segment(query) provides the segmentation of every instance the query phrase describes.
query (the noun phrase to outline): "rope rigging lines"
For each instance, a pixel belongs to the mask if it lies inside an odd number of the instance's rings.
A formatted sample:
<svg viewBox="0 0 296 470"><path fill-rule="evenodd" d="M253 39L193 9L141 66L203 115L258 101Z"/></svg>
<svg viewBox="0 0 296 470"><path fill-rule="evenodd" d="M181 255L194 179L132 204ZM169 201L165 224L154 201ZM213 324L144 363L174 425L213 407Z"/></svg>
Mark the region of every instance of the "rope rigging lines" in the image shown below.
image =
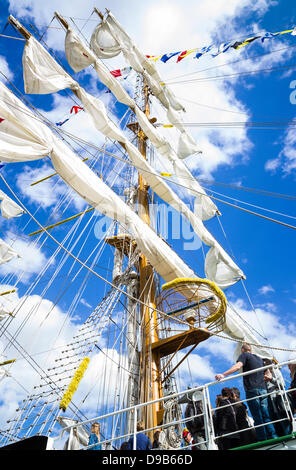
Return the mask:
<svg viewBox="0 0 296 470"><path fill-rule="evenodd" d="M100 275L96 269L107 245L103 238L92 246L88 247L90 237L93 232L96 220L94 213L88 218L85 213L94 208L88 208L79 214L79 218L66 234L61 242L49 232L49 228L37 216L41 203L34 214L26 206L1 173L0 179L25 211L29 219L25 227L31 222L38 225L40 234L34 243L40 247L51 245L52 253L15 308L15 316L23 309L29 296L38 293L39 301L29 309L12 334L8 330L14 318L8 320L0 326L0 332L7 342L3 353L13 346L19 355L19 360L25 360L42 380L33 395L27 397L18 417L7 434L9 439L18 435L17 426L27 421L28 427L23 427L28 437L33 431L35 425L39 427L39 431L52 432L53 426L60 414L57 410L57 404L82 357L93 353L97 349L107 359L98 370L89 389L84 393L79 405L71 404L70 409L74 417L84 415L81 410L97 384L99 378L103 378L103 385L97 400L97 409L100 405L100 398L109 407L108 394L115 379L115 388L111 406L115 409L122 407L128 393L126 375L129 371L127 364L130 359L129 354L133 346L133 359L137 354L137 346L142 342L139 333L135 345L131 343L125 332L132 315L126 305L128 301L135 302L138 310L141 305L151 309L140 297L128 293L125 285L115 283ZM56 126L46 118L23 97L35 114L35 119L45 123L77 152L77 147L88 156L91 169L99 175L113 187L118 182L120 192L123 182L131 182L137 166L128 160L121 147L115 145L121 153L121 157L106 149L108 143L115 144L106 138L104 147L100 147ZM101 301L79 328L77 335L64 346L54 366L47 369L39 364L35 356L47 353L45 364L51 365L53 351L60 350L59 341L66 325L76 318L79 323L79 305L92 277L102 282L111 289L107 296ZM30 349L56 307L61 304L70 288L74 293L53 342L53 347L43 352L34 352ZM290 215L243 201L211 190L212 194L206 196L232 207L288 228L296 229L296 227L237 205L244 204L261 211L266 211L282 217L296 218ZM185 126L194 127L232 128L236 127L257 128L281 128L285 126L293 127L296 121L273 121L184 123ZM27 341L21 344L21 334L30 321L37 313L40 305L52 288L56 289L50 306ZM233 78L250 74L292 69L294 65L283 67L277 67L182 81L186 83ZM60 196L47 220L52 222L59 213L65 214L71 206L73 195L69 190ZM238 187L225 183L205 181L209 185L215 184L256 194L290 200L296 199L294 196L284 195L258 189ZM157 326L168 330L169 317L159 310ZM165 181L184 189L190 189L186 185L186 178L180 183L162 176ZM279 348L268 345L252 344L274 350L295 352L294 349ZM241 341L222 334L211 333L219 338L236 342ZM110 360L117 368L113 377L107 371ZM43 420L35 420L33 398ZM259 333L245 320L238 314L243 321L265 341L266 337ZM175 369L170 359L163 366L169 366L169 376ZM130 111L127 109L119 123L122 127ZM114 419L112 426L112 436L116 431L119 423ZM74 288L74 283L81 274L83 276L78 288ZM184 330L186 323L179 320L180 331ZM106 235L113 231L115 225L111 224ZM20 274L14 287L23 280ZM182 82L170 80L169 84L177 84ZM89 249L87 257L84 257L84 249ZM226 234L218 217L225 238ZM231 203L215 196L231 200ZM41 281L46 283L44 287L40 287ZM249 298L253 311L257 312ZM208 106L198 103L194 103L200 106ZM7 282L13 278L7 277ZM93 155L91 149L97 153ZM72 100L77 101L69 94Z"/></svg>

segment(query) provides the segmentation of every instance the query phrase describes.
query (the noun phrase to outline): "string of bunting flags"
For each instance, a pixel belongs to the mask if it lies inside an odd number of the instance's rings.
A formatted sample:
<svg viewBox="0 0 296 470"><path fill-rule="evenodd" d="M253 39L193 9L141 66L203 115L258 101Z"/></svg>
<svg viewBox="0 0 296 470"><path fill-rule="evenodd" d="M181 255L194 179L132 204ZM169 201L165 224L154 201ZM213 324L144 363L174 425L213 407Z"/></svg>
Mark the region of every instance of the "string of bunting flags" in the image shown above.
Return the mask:
<svg viewBox="0 0 296 470"><path fill-rule="evenodd" d="M188 50L172 52L158 56L150 55L145 56L152 61L156 62L159 60L166 63L175 56L177 64L178 63L190 55L194 54L193 58L198 59L204 55L209 54L213 57L215 57L222 53L224 53L230 49L238 50L259 39L263 42L269 39L286 34L296 36L296 27L291 29L274 33L269 32L265 32L252 37L249 37L241 41L234 40L219 44L214 44L200 48L196 48ZM111 71L110 72L115 78L122 79L126 79L133 69L129 66ZM78 106L73 106L70 111L70 114L60 121L56 123L57 126L61 126L67 122L71 117L84 109ZM107 89L106 94L111 92Z"/></svg>
<svg viewBox="0 0 296 470"><path fill-rule="evenodd" d="M147 58L155 62L159 60L165 63L171 59L177 56L176 62L178 63L185 58L194 53L193 58L198 59L202 56L209 53L213 57L215 57L222 53L224 53L231 48L237 50L242 48L256 40L261 39L262 42L269 39L285 34L291 34L292 36L296 36L296 26L292 29L274 33L267 32L251 37L245 39L241 41L234 40L229 42L218 44L220 45L214 44L200 48L196 48L188 50L173 52L164 54L160 56L146 55Z"/></svg>

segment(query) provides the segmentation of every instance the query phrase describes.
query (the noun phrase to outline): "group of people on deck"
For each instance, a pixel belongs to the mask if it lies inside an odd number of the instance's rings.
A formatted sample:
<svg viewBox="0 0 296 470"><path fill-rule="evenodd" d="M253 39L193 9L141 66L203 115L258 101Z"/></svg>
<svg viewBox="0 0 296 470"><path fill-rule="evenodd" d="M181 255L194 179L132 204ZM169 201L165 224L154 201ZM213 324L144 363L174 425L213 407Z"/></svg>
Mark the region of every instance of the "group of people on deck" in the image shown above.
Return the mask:
<svg viewBox="0 0 296 470"><path fill-rule="evenodd" d="M270 369L262 370L262 367L271 363L252 353L251 346L246 343L242 345L241 352L236 363L228 370L215 376L217 382L238 371L242 368L243 372L252 372L242 378L252 420L248 414L247 407L241 400L239 388L222 388L221 393L216 398L216 407L212 414L217 447L221 450L225 450L291 434L292 430L291 421L287 415L286 409L283 404L283 398L278 392L278 388ZM206 439L202 401L191 401L187 403L185 413L186 427L183 431L184 446L189 450L208 450ZM136 450L147 450L159 448L159 431L155 431L153 445L144 432L144 423L140 420L137 424ZM289 364L290 374L292 379L288 393L289 405L293 415L296 411L296 389L296 364ZM98 423L93 423L88 445L94 450L101 450ZM128 442L123 443L120 450L133 450L133 435ZM274 424L270 422L279 420Z"/></svg>
<svg viewBox="0 0 296 470"><path fill-rule="evenodd" d="M279 392L277 383L269 369L262 370L263 366L270 365L272 361L264 360L252 353L251 345L244 343L241 349L241 353L236 363L228 370L215 376L218 381L238 371L242 368L243 372L253 372L243 377L243 381L246 397L253 422L250 421L246 405L241 402L240 393L237 388L223 388L220 395L216 396L216 409L213 413L213 420L217 446L221 450L225 450L287 435L292 432L292 427L283 404L283 399ZM202 414L201 402L189 402L185 411L185 418L193 417L188 423L183 432L184 442L193 450L206 450L206 445ZM296 385L296 364L289 364L290 373L292 380L288 393L289 403L292 413L296 412ZM271 421L278 421L273 424Z"/></svg>

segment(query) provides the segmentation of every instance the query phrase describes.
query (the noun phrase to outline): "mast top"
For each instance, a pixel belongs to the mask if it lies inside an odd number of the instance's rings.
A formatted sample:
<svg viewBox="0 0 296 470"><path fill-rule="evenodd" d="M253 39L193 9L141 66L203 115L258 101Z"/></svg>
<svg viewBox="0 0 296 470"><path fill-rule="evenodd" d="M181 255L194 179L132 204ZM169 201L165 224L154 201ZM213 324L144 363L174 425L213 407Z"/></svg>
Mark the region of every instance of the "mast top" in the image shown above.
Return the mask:
<svg viewBox="0 0 296 470"><path fill-rule="evenodd" d="M68 30L69 26L69 25L65 19L57 12L55 10L54 14L64 27Z"/></svg>
<svg viewBox="0 0 296 470"><path fill-rule="evenodd" d="M31 37L31 35L24 26L21 25L18 20L11 15L9 15L8 20L8 22L12 24L13 26L17 28L17 30L21 33L23 37L27 40Z"/></svg>
<svg viewBox="0 0 296 470"><path fill-rule="evenodd" d="M104 15L95 7L94 6L94 10L98 15L101 19L102 21L104 19Z"/></svg>

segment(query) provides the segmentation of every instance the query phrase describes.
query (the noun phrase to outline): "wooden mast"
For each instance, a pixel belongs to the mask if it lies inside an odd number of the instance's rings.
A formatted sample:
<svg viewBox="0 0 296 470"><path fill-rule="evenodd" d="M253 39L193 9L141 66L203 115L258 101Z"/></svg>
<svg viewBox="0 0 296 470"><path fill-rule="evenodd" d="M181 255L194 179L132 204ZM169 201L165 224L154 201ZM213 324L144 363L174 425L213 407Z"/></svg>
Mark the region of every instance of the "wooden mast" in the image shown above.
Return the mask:
<svg viewBox="0 0 296 470"><path fill-rule="evenodd" d="M158 349L152 350L152 343L158 343L156 303L156 289L153 268L145 256L142 253L139 258L139 279L140 299L145 305L141 304L140 308L142 349L141 354L141 363L140 370L141 374L140 385L140 402L145 402L158 399L163 396L160 372L160 355ZM150 225L149 204L149 188L142 175L139 174L138 181L138 213L140 218L148 225ZM160 423L160 402L146 410L142 417L146 428L157 427ZM147 158L146 145L147 137L141 129L138 123L133 123L127 126L138 136L138 141L139 151L145 159ZM149 93L147 84L144 84L142 92L144 95L145 108L144 112L148 119L150 114L149 103ZM103 21L104 16L95 6L94 10ZM150 119L153 124L157 119ZM149 436L152 437L154 432L152 431Z"/></svg>
<svg viewBox="0 0 296 470"><path fill-rule="evenodd" d="M160 358L158 351L154 352L151 345L159 340L157 330L156 295L156 289L153 268L145 256L141 253L139 263L140 300L146 304L141 304L142 343L141 364L141 374L140 397L141 402L145 402L161 398L163 395L160 376ZM149 187L141 174L138 178L138 213L142 220L148 225L150 225L149 205ZM143 418L146 428L156 427L160 424L159 419L160 403L145 410L145 415ZM147 147L146 142L147 138L138 125L138 134L139 150L145 159L147 158ZM144 88L145 114L149 120L149 93L147 84L144 84ZM149 304L150 308L145 306Z"/></svg>

